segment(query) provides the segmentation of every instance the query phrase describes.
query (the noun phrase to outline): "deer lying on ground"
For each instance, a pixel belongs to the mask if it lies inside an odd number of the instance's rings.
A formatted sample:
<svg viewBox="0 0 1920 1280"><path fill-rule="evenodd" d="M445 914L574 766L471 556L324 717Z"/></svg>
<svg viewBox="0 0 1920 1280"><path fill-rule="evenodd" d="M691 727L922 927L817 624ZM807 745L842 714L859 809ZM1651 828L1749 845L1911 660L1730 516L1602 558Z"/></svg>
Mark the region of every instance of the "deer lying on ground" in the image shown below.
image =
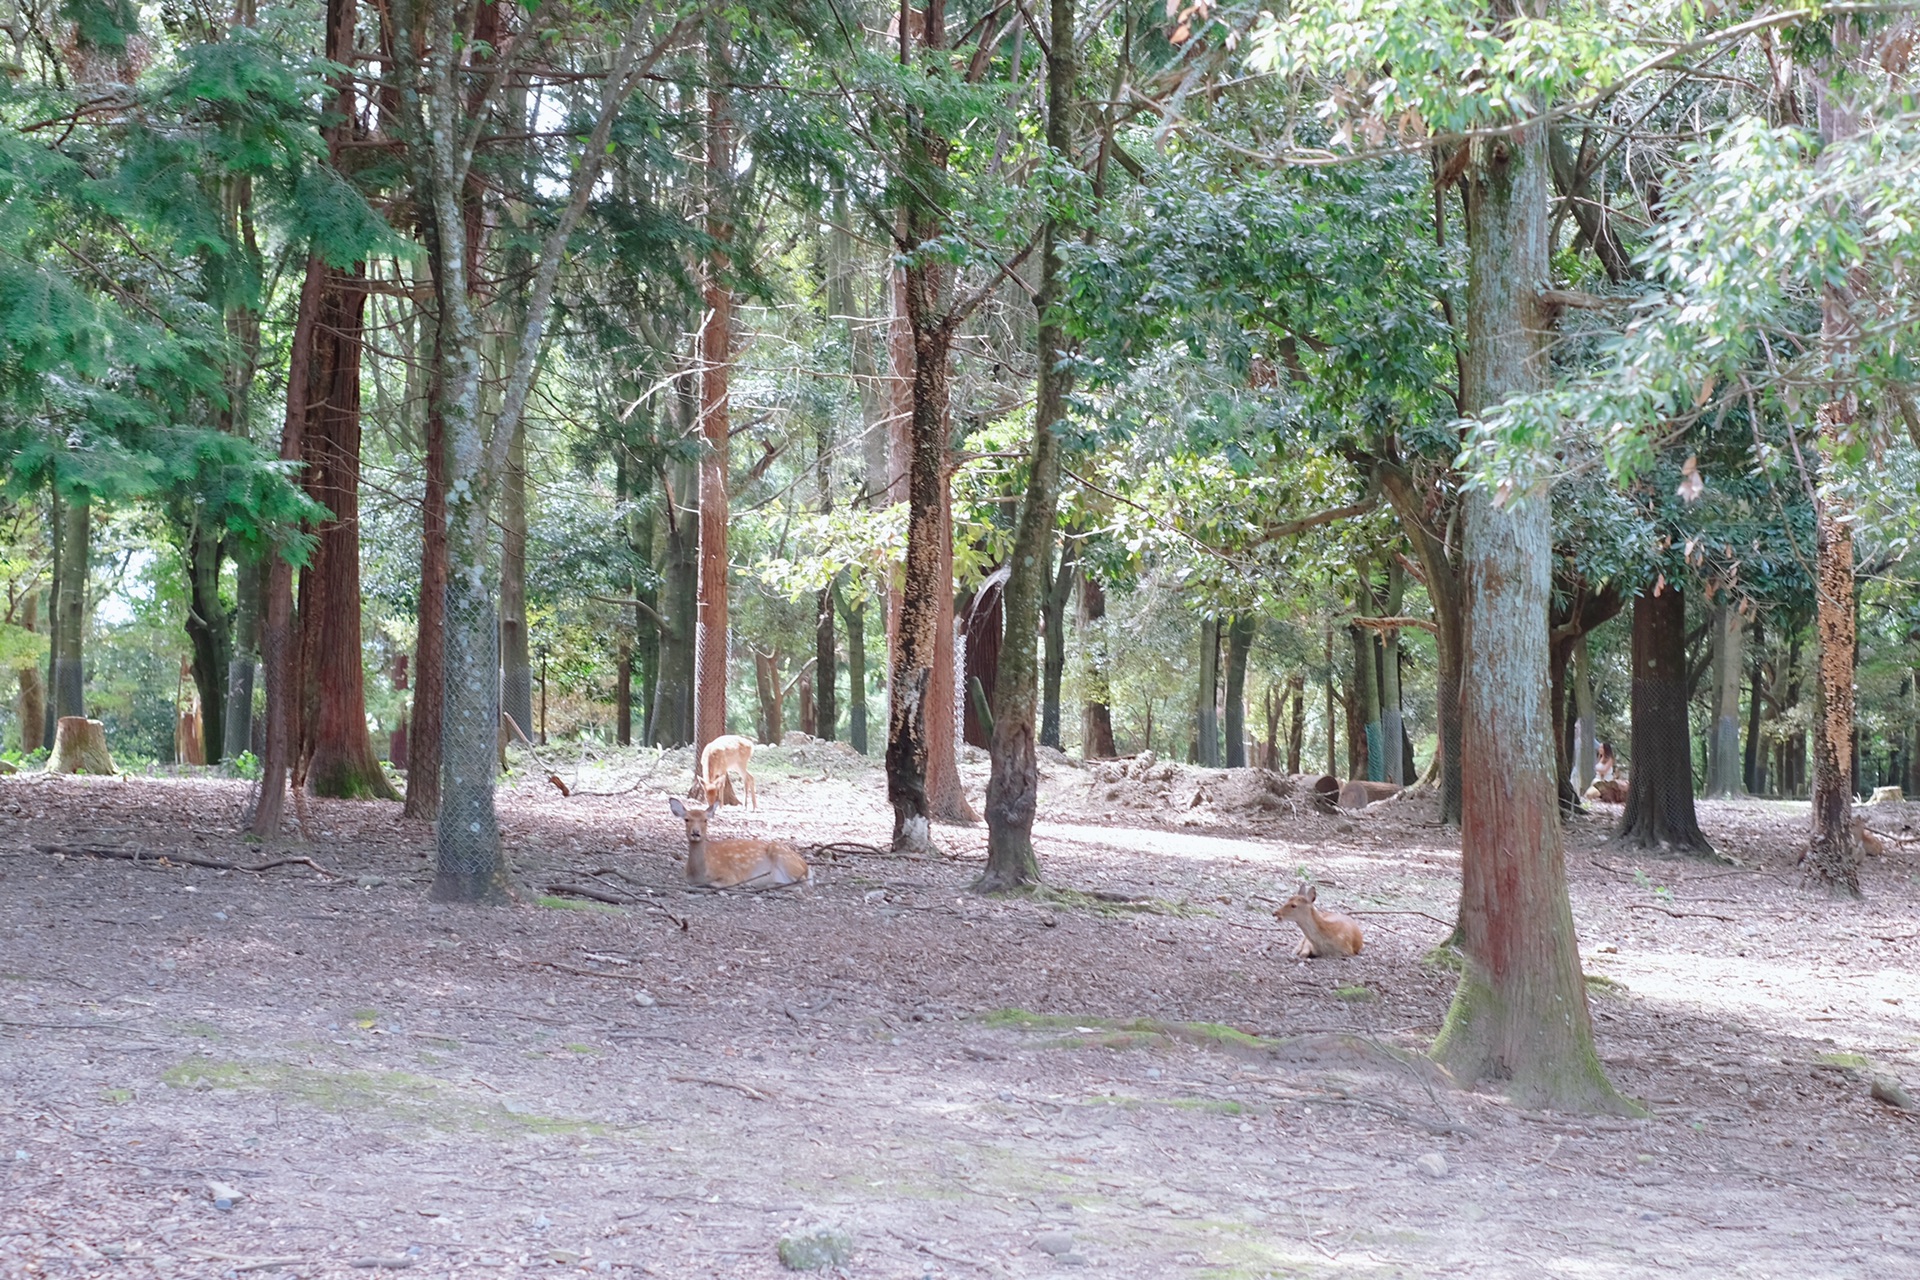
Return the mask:
<svg viewBox="0 0 1920 1280"><path fill-rule="evenodd" d="M1313 886L1303 884L1298 892L1285 901L1273 914L1278 920L1295 922L1304 935L1296 953L1301 958L1358 955L1362 948L1362 930L1356 922L1344 916L1320 911L1314 905L1317 894Z"/></svg>
<svg viewBox="0 0 1920 1280"><path fill-rule="evenodd" d="M688 845L685 873L688 884L713 888L771 888L808 882L811 867L793 845L783 841L738 838L711 840L706 834L711 808L691 810L676 797L670 799L671 812L685 821Z"/></svg>
<svg viewBox="0 0 1920 1280"><path fill-rule="evenodd" d="M755 745L750 739L737 735L723 735L712 740L701 753L700 774L709 810L717 806L728 785L730 769L738 769L742 777L744 801L749 808L758 809L754 780L747 767Z"/></svg>

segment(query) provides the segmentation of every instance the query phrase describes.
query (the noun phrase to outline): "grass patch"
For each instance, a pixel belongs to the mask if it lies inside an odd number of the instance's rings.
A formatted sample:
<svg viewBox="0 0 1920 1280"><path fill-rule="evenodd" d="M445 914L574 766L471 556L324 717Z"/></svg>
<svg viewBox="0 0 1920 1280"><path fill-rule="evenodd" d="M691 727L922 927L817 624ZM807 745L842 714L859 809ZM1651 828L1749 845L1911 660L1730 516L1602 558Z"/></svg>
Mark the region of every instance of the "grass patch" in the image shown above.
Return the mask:
<svg viewBox="0 0 1920 1280"><path fill-rule="evenodd" d="M1333 990L1336 998L1344 1002L1353 1003L1368 1003L1374 1001L1377 997L1374 992L1363 984L1338 986Z"/></svg>
<svg viewBox="0 0 1920 1280"><path fill-rule="evenodd" d="M381 1016L376 1009L359 1009L353 1011L348 1015L350 1020L361 1029L372 1029L378 1022Z"/></svg>
<svg viewBox="0 0 1920 1280"><path fill-rule="evenodd" d="M1817 1064L1852 1071L1867 1071L1870 1067L1869 1060L1861 1054L1839 1051L1826 1051L1815 1054L1814 1060Z"/></svg>
<svg viewBox="0 0 1920 1280"><path fill-rule="evenodd" d="M1125 900L1118 900L1075 889L1038 884L1007 890L989 896L1004 899L1022 898L1059 911L1079 910L1112 917L1122 917L1146 914L1183 918L1216 915L1213 911L1193 904L1185 899L1175 902L1153 897Z"/></svg>
<svg viewBox="0 0 1920 1280"><path fill-rule="evenodd" d="M597 1055L602 1052L601 1048L582 1043L570 1043L563 1046L567 1050L576 1054L585 1055Z"/></svg>
<svg viewBox="0 0 1920 1280"><path fill-rule="evenodd" d="M1589 994L1596 997L1625 998L1629 992L1627 985L1616 980L1598 974L1585 974L1585 980Z"/></svg>
<svg viewBox="0 0 1920 1280"><path fill-rule="evenodd" d="M370 1114L449 1132L570 1134L607 1132L606 1126L593 1122L517 1111L497 1102L474 1100L444 1081L403 1072L336 1071L278 1062L235 1062L195 1056L163 1072L161 1082L171 1088L266 1093L334 1114Z"/></svg>
<svg viewBox="0 0 1920 1280"><path fill-rule="evenodd" d="M131 1089L123 1088L105 1088L100 1091L99 1098L102 1103L109 1105L124 1105L134 1100L134 1094Z"/></svg>
<svg viewBox="0 0 1920 1280"><path fill-rule="evenodd" d="M537 906L549 909L593 912L611 915L623 915L627 912L620 906L596 901L549 895L541 895L535 899Z"/></svg>
<svg viewBox="0 0 1920 1280"><path fill-rule="evenodd" d="M1442 971L1458 974L1464 971L1464 957L1455 947L1442 943L1432 948L1421 956L1420 963L1427 967Z"/></svg>

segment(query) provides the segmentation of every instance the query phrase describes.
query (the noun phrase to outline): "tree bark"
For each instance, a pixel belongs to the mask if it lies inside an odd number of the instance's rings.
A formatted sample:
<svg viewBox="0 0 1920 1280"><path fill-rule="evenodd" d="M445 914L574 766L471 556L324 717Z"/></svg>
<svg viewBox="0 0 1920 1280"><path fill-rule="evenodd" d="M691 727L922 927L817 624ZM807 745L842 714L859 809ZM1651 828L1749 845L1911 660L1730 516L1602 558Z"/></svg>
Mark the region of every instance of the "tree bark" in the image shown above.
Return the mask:
<svg viewBox="0 0 1920 1280"><path fill-rule="evenodd" d="M532 666L527 614L527 542L528 536L526 423L524 417L516 425L503 480L500 520L501 545L500 638L502 657L501 681L503 709L516 723L529 728L533 725Z"/></svg>
<svg viewBox="0 0 1920 1280"><path fill-rule="evenodd" d="M260 794L249 825L253 835L266 842L278 839L283 818L288 776L297 742L300 690L295 687L292 623L292 566L289 547L276 546L268 554L264 597L263 656L266 700L265 746ZM308 260L289 351L286 409L278 454L283 463L294 463L303 457L311 366L324 266L316 255Z"/></svg>
<svg viewBox="0 0 1920 1280"><path fill-rule="evenodd" d="M47 772L54 774L85 774L111 777L116 771L107 745L102 722L79 716L62 716L57 721L55 743L47 765Z"/></svg>
<svg viewBox="0 0 1920 1280"><path fill-rule="evenodd" d="M1047 598L1043 627L1043 656L1039 744L1058 750L1062 749L1061 691L1065 665L1065 616L1076 578L1078 538L1069 537L1062 540L1060 557Z"/></svg>
<svg viewBox="0 0 1920 1280"><path fill-rule="evenodd" d="M1049 616L1053 589L1052 556L1061 480L1059 431L1066 419L1072 382L1065 361L1070 346L1057 314L1062 290L1060 245L1072 232L1057 218L1050 216L1042 231L1040 282L1037 298L1037 376L1028 483L1020 508L1003 601L1005 646L1001 649L992 701L991 770L986 799L988 865L975 887L982 891L1002 891L1038 881L1040 872L1031 837L1037 798L1035 634ZM1051 40L1047 49L1047 147L1063 161L1072 155L1075 0L1049 0Z"/></svg>
<svg viewBox="0 0 1920 1280"><path fill-rule="evenodd" d="M259 647L260 606L266 565L263 561L236 561L236 602L233 618L231 647L228 662L221 758L231 761L251 749L255 674Z"/></svg>
<svg viewBox="0 0 1920 1280"><path fill-rule="evenodd" d="M863 596L849 603L837 585L834 590L845 622L848 696L848 741L855 751L863 756L868 753L867 682L865 643L866 601Z"/></svg>
<svg viewBox="0 0 1920 1280"><path fill-rule="evenodd" d="M1195 761L1200 767L1219 768L1221 762L1218 706L1221 635L1220 619L1217 613L1202 618L1199 636L1200 645L1196 699Z"/></svg>
<svg viewBox="0 0 1920 1280"><path fill-rule="evenodd" d="M1401 638L1397 628L1380 633L1380 688L1381 722L1385 771L1384 781L1407 786L1412 780L1405 765L1406 739L1403 714L1400 665L1401 655ZM1398 560L1390 560L1388 566L1388 589L1384 604L1385 616L1401 616L1404 601L1406 574Z"/></svg>
<svg viewBox="0 0 1920 1280"><path fill-rule="evenodd" d="M699 754L712 739L726 734L729 632L728 472L730 429L729 380L730 376L733 294L727 278L732 227L727 195L733 156L732 126L728 93L716 85L724 82L724 54L717 33L710 38L708 64L713 77L707 92L706 163L707 205L706 230L711 242L703 290L707 312L700 336L700 432L705 446L700 459L699 502L699 576L694 651L694 754L697 772Z"/></svg>
<svg viewBox="0 0 1920 1280"><path fill-rule="evenodd" d="M1688 714L1685 607L1683 593L1669 582L1660 591L1643 593L1633 604L1633 676L1628 800L1615 840L1642 847L1711 853L1711 847L1696 823Z"/></svg>
<svg viewBox="0 0 1920 1280"><path fill-rule="evenodd" d="M1223 713L1225 745L1224 763L1227 768L1244 768L1248 763L1245 750L1246 674L1255 638L1255 619L1250 615L1242 613L1232 616L1227 627L1227 664Z"/></svg>
<svg viewBox="0 0 1920 1280"><path fill-rule="evenodd" d="M1080 572L1080 604L1078 614L1085 664L1082 709L1082 754L1085 759L1110 759L1118 755L1113 735L1110 700L1109 651L1107 644L1105 591L1098 578L1083 561Z"/></svg>
<svg viewBox="0 0 1920 1280"><path fill-rule="evenodd" d="M1583 795L1594 779L1597 766L1597 727L1589 637L1583 634L1575 641L1573 653L1573 697L1576 725L1574 755L1575 759L1576 791Z"/></svg>
<svg viewBox="0 0 1920 1280"><path fill-rule="evenodd" d="M43 675L36 663L20 666L17 674L18 746L22 754L30 753L42 745L46 707L46 693ZM40 591L34 590L27 593L20 606L17 624L30 634L38 630Z"/></svg>
<svg viewBox="0 0 1920 1280"><path fill-rule="evenodd" d="M1852 512L1844 486L1836 482L1837 462L1852 436L1860 405L1853 389L1836 385L1817 413L1818 472L1814 491L1816 638L1810 843L1803 866L1807 882L1837 896L1860 897L1859 871L1863 853L1852 824L1855 711L1856 596ZM1837 83L1859 48L1852 18L1835 18L1831 49L1813 85L1818 104L1818 127L1823 148L1856 134L1860 123L1853 103L1840 95L1854 91ZM1828 284L1823 292L1821 341L1830 359L1840 359L1856 343L1858 331L1847 304L1847 295L1859 281Z"/></svg>
<svg viewBox="0 0 1920 1280"><path fill-rule="evenodd" d="M1304 674L1296 672L1288 676L1288 693L1290 704L1290 721L1287 744L1285 772L1290 776L1299 775L1304 739Z"/></svg>
<svg viewBox="0 0 1920 1280"><path fill-rule="evenodd" d="M694 640L699 588L698 507L680 505L686 497L698 494L698 474L694 464L675 463L663 505L665 555L658 601L662 620L659 649L659 672L650 724L652 746L679 747L693 742Z"/></svg>
<svg viewBox="0 0 1920 1280"><path fill-rule="evenodd" d="M986 722L990 713L983 715L981 704L973 691L976 683L990 708L998 684L1003 634L1007 634L1005 616L1005 591L1012 570L1009 564L988 575L982 582L968 603L961 625L964 638L964 687L962 693L962 738L966 744L985 749L991 748Z"/></svg>
<svg viewBox="0 0 1920 1280"><path fill-rule="evenodd" d="M1467 601L1462 728L1463 774L1461 980L1433 1053L1461 1081L1498 1080L1521 1105L1578 1111L1629 1109L1607 1080L1596 1053L1566 883L1547 692L1547 627L1552 546L1550 502L1543 486L1497 507L1489 490L1475 487L1463 497ZM1468 174L1468 337L1462 380L1464 408L1478 414L1547 384L1546 317L1537 291L1549 280L1546 127L1536 120L1499 137L1475 139ZM1495 15L1510 20L1518 15L1503 6Z"/></svg>
<svg viewBox="0 0 1920 1280"><path fill-rule="evenodd" d="M220 538L199 519L190 517L186 549L188 600L185 628L189 639L192 675L202 711L196 728L200 735L200 763L218 763L225 740L225 713L227 685L233 642L233 617L221 601L219 580L225 551Z"/></svg>
<svg viewBox="0 0 1920 1280"><path fill-rule="evenodd" d="M432 365L422 423L422 456L424 476L421 504L422 543L420 588L417 600L411 710L408 730L405 817L423 820L435 820L439 814L441 745L443 733L445 611L447 576L447 451L445 422L441 409L441 350L437 323L430 346Z"/></svg>
<svg viewBox="0 0 1920 1280"><path fill-rule="evenodd" d="M84 679L84 641L86 621L86 600L90 579L91 497L83 491L68 498L61 509L60 560L57 587L57 621L52 658L53 709L56 720L85 716Z"/></svg>
<svg viewBox="0 0 1920 1280"><path fill-rule="evenodd" d="M1744 616L1732 603L1722 600L1714 610L1713 717L1710 727L1708 772L1706 794L1713 798L1742 794L1746 791L1741 746L1740 690L1745 671L1743 663Z"/></svg>

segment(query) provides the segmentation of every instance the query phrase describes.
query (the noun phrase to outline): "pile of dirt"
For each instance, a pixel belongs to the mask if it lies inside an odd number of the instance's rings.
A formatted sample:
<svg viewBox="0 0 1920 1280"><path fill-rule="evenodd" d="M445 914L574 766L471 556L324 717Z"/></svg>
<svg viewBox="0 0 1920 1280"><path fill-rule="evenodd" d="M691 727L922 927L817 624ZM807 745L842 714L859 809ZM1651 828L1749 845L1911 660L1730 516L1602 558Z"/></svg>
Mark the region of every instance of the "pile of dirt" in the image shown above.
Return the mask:
<svg viewBox="0 0 1920 1280"><path fill-rule="evenodd" d="M1090 768L1089 786L1094 800L1118 809L1158 815L1182 825L1243 825L1263 819L1294 816L1302 811L1305 792L1294 778L1270 770L1249 768L1207 769L1160 760L1152 751L1144 751L1137 756L1095 763Z"/></svg>

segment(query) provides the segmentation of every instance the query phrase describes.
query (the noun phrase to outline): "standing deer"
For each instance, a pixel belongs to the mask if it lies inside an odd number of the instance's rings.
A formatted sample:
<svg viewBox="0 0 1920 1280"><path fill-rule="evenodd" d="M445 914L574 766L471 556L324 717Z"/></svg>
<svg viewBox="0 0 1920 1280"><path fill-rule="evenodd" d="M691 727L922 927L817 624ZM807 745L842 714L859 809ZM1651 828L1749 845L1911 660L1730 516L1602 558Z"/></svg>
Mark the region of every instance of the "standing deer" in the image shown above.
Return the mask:
<svg viewBox="0 0 1920 1280"><path fill-rule="evenodd" d="M743 781L743 793L747 807L758 810L754 780L747 767L755 746L752 740L738 735L724 735L715 738L702 750L700 774L709 810L718 805L727 786L729 771L738 768Z"/></svg>
<svg viewBox="0 0 1920 1280"><path fill-rule="evenodd" d="M671 812L685 822L688 845L685 873L688 884L714 888L750 887L769 888L806 883L810 878L810 866L793 845L784 841L739 838L716 840L708 839L707 828L711 808L691 810L675 796L669 800Z"/></svg>

